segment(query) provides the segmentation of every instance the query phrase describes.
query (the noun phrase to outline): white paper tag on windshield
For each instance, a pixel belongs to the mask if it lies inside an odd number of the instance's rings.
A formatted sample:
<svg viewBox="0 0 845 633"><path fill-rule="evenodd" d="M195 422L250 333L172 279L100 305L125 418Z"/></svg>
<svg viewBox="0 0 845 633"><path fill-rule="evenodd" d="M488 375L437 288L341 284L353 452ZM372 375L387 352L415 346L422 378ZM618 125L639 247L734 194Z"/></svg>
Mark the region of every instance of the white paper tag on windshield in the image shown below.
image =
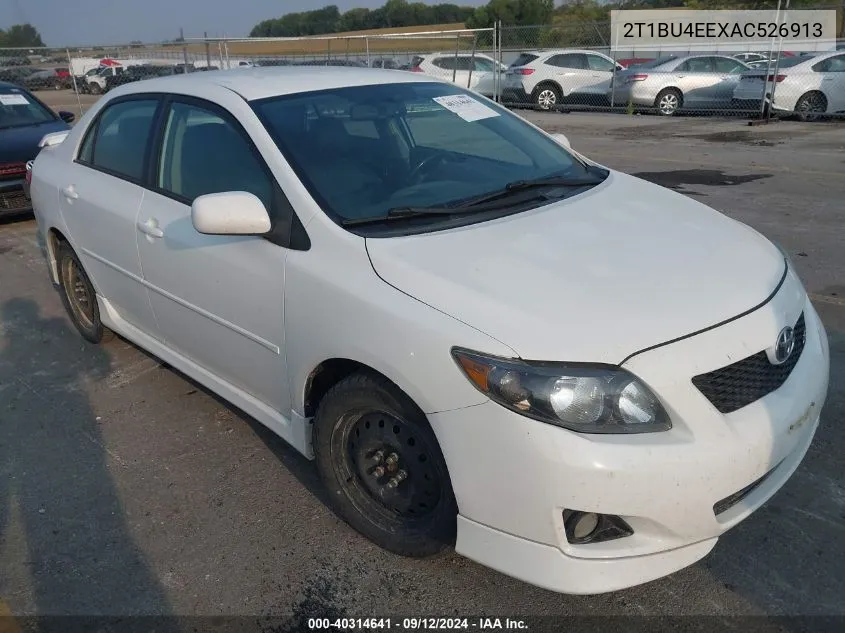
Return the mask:
<svg viewBox="0 0 845 633"><path fill-rule="evenodd" d="M453 112L466 121L471 122L493 117L501 116L500 114L477 100L467 95L450 95L446 96L436 97L432 99L445 108Z"/></svg>
<svg viewBox="0 0 845 633"><path fill-rule="evenodd" d="M8 106L15 105L29 105L29 102L24 95L18 94L0 94L0 104Z"/></svg>

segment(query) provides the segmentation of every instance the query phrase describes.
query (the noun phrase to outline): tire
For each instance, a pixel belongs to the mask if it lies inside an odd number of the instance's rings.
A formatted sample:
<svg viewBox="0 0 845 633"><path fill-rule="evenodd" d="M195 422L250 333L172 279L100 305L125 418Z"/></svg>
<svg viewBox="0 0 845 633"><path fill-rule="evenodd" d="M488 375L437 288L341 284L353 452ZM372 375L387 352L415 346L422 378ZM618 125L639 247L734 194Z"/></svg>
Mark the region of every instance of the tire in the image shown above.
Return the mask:
<svg viewBox="0 0 845 633"><path fill-rule="evenodd" d="M102 94L103 91L99 84L93 82L89 84L89 90L90 94L94 95L98 95Z"/></svg>
<svg viewBox="0 0 845 633"><path fill-rule="evenodd" d="M73 249L65 242L61 242L58 247L56 256L59 275L61 299L68 314L82 337L95 344L113 339L114 334L101 323L96 293L81 263Z"/></svg>
<svg viewBox="0 0 845 633"><path fill-rule="evenodd" d="M817 121L827 110L828 103L824 94L817 91L811 91L801 96L796 103L795 108L796 116L800 121L807 122Z"/></svg>
<svg viewBox="0 0 845 633"><path fill-rule="evenodd" d="M665 116L672 116L678 112L683 105L683 96L681 92L674 88L668 88L659 92L655 100L654 105L660 115Z"/></svg>
<svg viewBox="0 0 845 633"><path fill-rule="evenodd" d="M423 413L405 394L386 378L370 372L360 372L343 379L328 392L319 404L313 424L313 442L317 468L328 492L330 506L348 524L380 547L402 556L423 557L435 555L455 542L457 507L446 464L436 438Z"/></svg>
<svg viewBox="0 0 845 633"><path fill-rule="evenodd" d="M547 111L556 109L560 104L562 100L562 92L560 88L554 84L547 83L538 85L534 90L532 94L532 103L541 110Z"/></svg>

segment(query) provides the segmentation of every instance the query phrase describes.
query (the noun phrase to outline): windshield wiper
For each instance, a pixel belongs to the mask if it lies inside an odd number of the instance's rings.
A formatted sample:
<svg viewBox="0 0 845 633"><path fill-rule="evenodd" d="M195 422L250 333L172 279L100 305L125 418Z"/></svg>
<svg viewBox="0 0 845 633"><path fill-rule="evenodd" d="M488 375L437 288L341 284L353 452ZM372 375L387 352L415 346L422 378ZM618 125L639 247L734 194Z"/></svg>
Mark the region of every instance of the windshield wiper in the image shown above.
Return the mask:
<svg viewBox="0 0 845 633"><path fill-rule="evenodd" d="M534 189L550 187L558 187L577 188L589 186L594 186L603 182L604 177L595 176L571 177L559 176L528 180L521 180L508 183L503 189L465 200L458 204L447 206L415 207L398 207L389 209L385 215L360 218L348 218L341 221L343 226L351 226L389 221L411 217L476 213L497 209L508 205L502 204L502 200L516 194ZM521 199L521 203L536 199L533 197Z"/></svg>

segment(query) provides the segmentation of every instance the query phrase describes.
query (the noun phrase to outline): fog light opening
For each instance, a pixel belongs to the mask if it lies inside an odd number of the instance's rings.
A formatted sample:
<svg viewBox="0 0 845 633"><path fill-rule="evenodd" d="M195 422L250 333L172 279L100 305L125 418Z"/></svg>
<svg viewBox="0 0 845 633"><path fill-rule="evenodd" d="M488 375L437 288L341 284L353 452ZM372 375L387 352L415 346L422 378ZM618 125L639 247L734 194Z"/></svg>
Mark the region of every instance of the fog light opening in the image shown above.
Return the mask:
<svg viewBox="0 0 845 633"><path fill-rule="evenodd" d="M583 544L603 542L632 535L633 531L629 525L618 516L579 511L565 510L563 516L565 531L568 542L572 544Z"/></svg>

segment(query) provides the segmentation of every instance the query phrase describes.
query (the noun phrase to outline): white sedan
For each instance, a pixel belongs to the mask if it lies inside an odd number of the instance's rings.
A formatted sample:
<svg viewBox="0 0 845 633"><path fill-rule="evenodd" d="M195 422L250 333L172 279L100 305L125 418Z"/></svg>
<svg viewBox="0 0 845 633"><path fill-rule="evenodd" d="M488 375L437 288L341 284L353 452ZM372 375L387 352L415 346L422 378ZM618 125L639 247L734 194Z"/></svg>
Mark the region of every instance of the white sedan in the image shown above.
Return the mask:
<svg viewBox="0 0 845 633"><path fill-rule="evenodd" d="M362 534L393 553L428 556L455 542L456 552L513 576L556 591L585 594L621 589L669 574L705 556L724 532L746 518L788 480L811 444L827 392L829 355L825 330L783 251L752 229L682 195L596 164L500 106L457 86L417 74L372 69L266 68L155 79L119 87L97 103L68 134L49 137L33 168L33 201L53 280L80 334L93 343L116 331L255 417L316 463L334 510Z"/></svg>
<svg viewBox="0 0 845 633"><path fill-rule="evenodd" d="M733 93L733 100L738 106L759 109L764 95L767 104L772 105L774 111L794 113L803 120L814 120L825 114L845 113L845 52L838 51L818 55L789 57L776 62L772 61L768 73L765 66L743 73ZM772 104L772 92L775 100Z"/></svg>

